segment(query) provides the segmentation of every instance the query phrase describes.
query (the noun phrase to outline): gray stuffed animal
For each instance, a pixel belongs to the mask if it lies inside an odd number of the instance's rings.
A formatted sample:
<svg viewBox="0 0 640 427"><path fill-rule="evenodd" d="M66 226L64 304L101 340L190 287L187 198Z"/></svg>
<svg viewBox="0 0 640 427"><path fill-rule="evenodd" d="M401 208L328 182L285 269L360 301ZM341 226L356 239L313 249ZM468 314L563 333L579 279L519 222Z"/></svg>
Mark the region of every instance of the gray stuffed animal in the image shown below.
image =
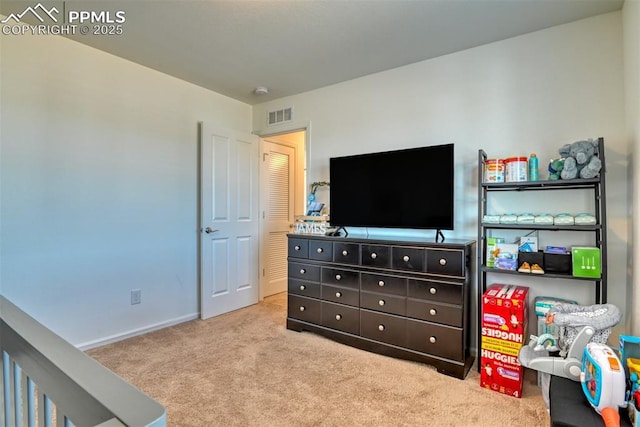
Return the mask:
<svg viewBox="0 0 640 427"><path fill-rule="evenodd" d="M578 178L588 179L597 177L601 169L602 165L601 160L597 157L598 151L598 142L592 139L577 141L572 144L566 144L559 149L559 153L561 157L565 158L564 165L561 175L561 179L571 179Z"/></svg>

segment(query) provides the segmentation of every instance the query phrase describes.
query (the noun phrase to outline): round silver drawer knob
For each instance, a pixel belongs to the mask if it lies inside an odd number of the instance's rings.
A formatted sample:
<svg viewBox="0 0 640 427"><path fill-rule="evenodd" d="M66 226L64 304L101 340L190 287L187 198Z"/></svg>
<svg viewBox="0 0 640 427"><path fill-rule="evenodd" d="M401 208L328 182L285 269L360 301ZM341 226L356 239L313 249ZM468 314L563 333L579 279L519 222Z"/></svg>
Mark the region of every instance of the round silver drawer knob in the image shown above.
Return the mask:
<svg viewBox="0 0 640 427"><path fill-rule="evenodd" d="M381 324L378 326L378 330L380 331L384 331L385 330L385 326Z"/></svg>
<svg viewBox="0 0 640 427"><path fill-rule="evenodd" d="M293 248L297 251L298 251L302 248L298 245L297 245Z"/></svg>
<svg viewBox="0 0 640 427"><path fill-rule="evenodd" d="M429 310L429 314L433 316L435 316L437 314L437 310L432 308L432 309Z"/></svg>
<svg viewBox="0 0 640 427"><path fill-rule="evenodd" d="M375 252L371 254L371 258L374 259L378 258L377 257L377 255Z"/></svg>
<svg viewBox="0 0 640 427"><path fill-rule="evenodd" d="M410 257L406 255L403 257L403 259L406 263L407 262L410 260Z"/></svg>
<svg viewBox="0 0 640 427"><path fill-rule="evenodd" d="M337 279L335 280L341 280L341 278L342 278L340 274L336 274L335 278Z"/></svg>
<svg viewBox="0 0 640 427"><path fill-rule="evenodd" d="M385 301L383 300L379 300L378 304L380 305L378 306L383 306L385 305Z"/></svg>
<svg viewBox="0 0 640 427"><path fill-rule="evenodd" d="M432 287L432 288L429 289L430 294L435 295L437 293L437 289Z"/></svg>
<svg viewBox="0 0 640 427"><path fill-rule="evenodd" d="M342 316L340 314L336 314L335 319L337 320L341 320Z"/></svg>
<svg viewBox="0 0 640 427"><path fill-rule="evenodd" d="M384 287L385 286L385 282L382 280L381 279L378 283L378 284L380 287Z"/></svg>
<svg viewBox="0 0 640 427"><path fill-rule="evenodd" d="M317 248L317 253L319 253L319 254L323 252L323 248Z"/></svg>
<svg viewBox="0 0 640 427"><path fill-rule="evenodd" d="M436 337L432 336L429 338L429 342L433 344L435 344L437 340Z"/></svg>
<svg viewBox="0 0 640 427"><path fill-rule="evenodd" d="M335 295L338 299L339 298L342 296L342 293L340 292L336 292Z"/></svg>
<svg viewBox="0 0 640 427"><path fill-rule="evenodd" d="M342 253L343 256L347 256L348 255L348 251L347 250L343 250Z"/></svg>
<svg viewBox="0 0 640 427"><path fill-rule="evenodd" d="M300 269L300 274L305 274L306 272L306 270L304 269Z"/></svg>
<svg viewBox="0 0 640 427"><path fill-rule="evenodd" d="M305 311L306 308L304 306L300 306L299 310L302 312Z"/></svg>
<svg viewBox="0 0 640 427"><path fill-rule="evenodd" d="M442 258L439 260L439 264L442 266L445 266L447 262L446 259Z"/></svg>
<svg viewBox="0 0 640 427"><path fill-rule="evenodd" d="M300 290L305 290L306 288L306 286L304 285L300 285Z"/></svg>

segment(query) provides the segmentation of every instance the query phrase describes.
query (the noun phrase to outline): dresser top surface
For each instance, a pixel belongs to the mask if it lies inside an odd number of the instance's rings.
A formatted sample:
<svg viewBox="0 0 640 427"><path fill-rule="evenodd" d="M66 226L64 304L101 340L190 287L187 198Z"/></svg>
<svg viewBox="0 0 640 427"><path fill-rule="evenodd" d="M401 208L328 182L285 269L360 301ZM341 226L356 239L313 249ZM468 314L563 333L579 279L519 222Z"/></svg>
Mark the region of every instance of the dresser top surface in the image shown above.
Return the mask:
<svg viewBox="0 0 640 427"><path fill-rule="evenodd" d="M331 236L308 234L301 234L289 233L288 238L295 238L319 240L324 240L341 243L354 243L377 244L389 244L425 246L438 246L442 247L461 246L470 246L475 244L475 240L453 239L447 239L443 242L436 242L434 238L429 239L422 236L391 236L387 235L367 236L358 235L345 237L343 236Z"/></svg>

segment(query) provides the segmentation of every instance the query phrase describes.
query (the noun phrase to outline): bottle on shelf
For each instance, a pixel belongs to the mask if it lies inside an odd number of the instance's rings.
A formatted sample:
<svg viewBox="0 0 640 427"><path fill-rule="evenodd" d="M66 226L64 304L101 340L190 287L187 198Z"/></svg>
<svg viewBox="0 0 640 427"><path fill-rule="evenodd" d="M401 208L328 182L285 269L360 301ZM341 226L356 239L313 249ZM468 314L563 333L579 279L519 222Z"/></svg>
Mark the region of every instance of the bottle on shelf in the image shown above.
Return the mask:
<svg viewBox="0 0 640 427"><path fill-rule="evenodd" d="M529 167L529 180L532 181L537 181L538 179L538 159L535 153L532 153L530 156L529 163L528 161Z"/></svg>

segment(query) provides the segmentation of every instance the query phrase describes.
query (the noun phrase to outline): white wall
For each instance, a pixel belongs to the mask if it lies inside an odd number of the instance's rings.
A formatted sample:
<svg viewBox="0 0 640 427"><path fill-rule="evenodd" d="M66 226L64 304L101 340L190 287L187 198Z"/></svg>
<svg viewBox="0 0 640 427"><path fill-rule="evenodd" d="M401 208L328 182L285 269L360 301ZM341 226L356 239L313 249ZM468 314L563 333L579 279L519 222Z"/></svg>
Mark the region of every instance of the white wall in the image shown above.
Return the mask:
<svg viewBox="0 0 640 427"><path fill-rule="evenodd" d="M640 156L637 152L640 148L640 33L640 2L627 0L624 5L623 11L624 45L625 82L626 106L626 128L628 132L628 141L631 148L633 162L631 172L629 176L633 176L633 184L630 188L630 199L632 203L630 211L635 217L640 210L640 196L638 192L640 176ZM631 240L633 247L629 268L632 272L633 279L628 290L627 310L634 315L627 319L628 332L634 335L640 335L640 313L632 307L640 307L640 274L634 266L640 266L640 226L634 221Z"/></svg>
<svg viewBox="0 0 640 427"><path fill-rule="evenodd" d="M1 37L0 223L2 264L0 282L2 293L73 344L86 346L197 316L197 120L212 119L220 125L245 131L265 131L266 110L293 105L296 122L310 123L309 180L328 180L328 157L353 153L454 142L456 146L456 231L446 236L476 239L476 151L483 147L493 158L536 151L541 159L555 158L558 146L578 139L603 136L607 144L608 186L610 301L623 306L630 281L627 265L630 223L627 180L629 152L624 124L625 105L623 89L638 90L637 82L623 86L622 13L616 12L423 62L254 107L249 106L63 38L19 36ZM588 303L593 289L577 282L553 284L533 281L534 293L570 295ZM639 13L626 2L624 17L637 27ZM142 289L142 305L129 305L129 290ZM637 136L638 121L636 112L631 126ZM624 53L637 51L637 39Z"/></svg>
<svg viewBox="0 0 640 427"><path fill-rule="evenodd" d="M483 148L491 158L536 153L541 158L541 169L546 170L546 160L558 156L557 149L564 144L582 139L601 136L605 138L608 171L609 301L623 307L629 282L626 265L630 220L627 188L628 146L625 139L624 118L622 19L619 11L483 46L267 103L254 107L253 126L257 131L265 128L266 111L289 106L293 106L294 120L311 122L308 180L328 180L329 157L359 153L455 142L456 184L455 231L446 233L447 238L477 238L477 150ZM511 196L493 208L519 212L579 212L589 208L586 195L546 195L542 204L529 197ZM532 286L532 299L537 295L554 295L574 298L584 304L593 303L594 290L589 282L563 281L552 282L533 279L525 284ZM553 235L546 240L559 239L567 244L579 243L574 236ZM500 281L516 283L517 278L499 276ZM417 191L427 196L429 182Z"/></svg>
<svg viewBox="0 0 640 427"><path fill-rule="evenodd" d="M251 129L251 107L245 104L72 41L56 36L2 36L1 104L2 108L1 153L2 291L5 296L74 345L87 346L196 317L199 311L197 257L198 121L211 120L219 125L247 132ZM130 306L130 289L142 290L142 304Z"/></svg>

